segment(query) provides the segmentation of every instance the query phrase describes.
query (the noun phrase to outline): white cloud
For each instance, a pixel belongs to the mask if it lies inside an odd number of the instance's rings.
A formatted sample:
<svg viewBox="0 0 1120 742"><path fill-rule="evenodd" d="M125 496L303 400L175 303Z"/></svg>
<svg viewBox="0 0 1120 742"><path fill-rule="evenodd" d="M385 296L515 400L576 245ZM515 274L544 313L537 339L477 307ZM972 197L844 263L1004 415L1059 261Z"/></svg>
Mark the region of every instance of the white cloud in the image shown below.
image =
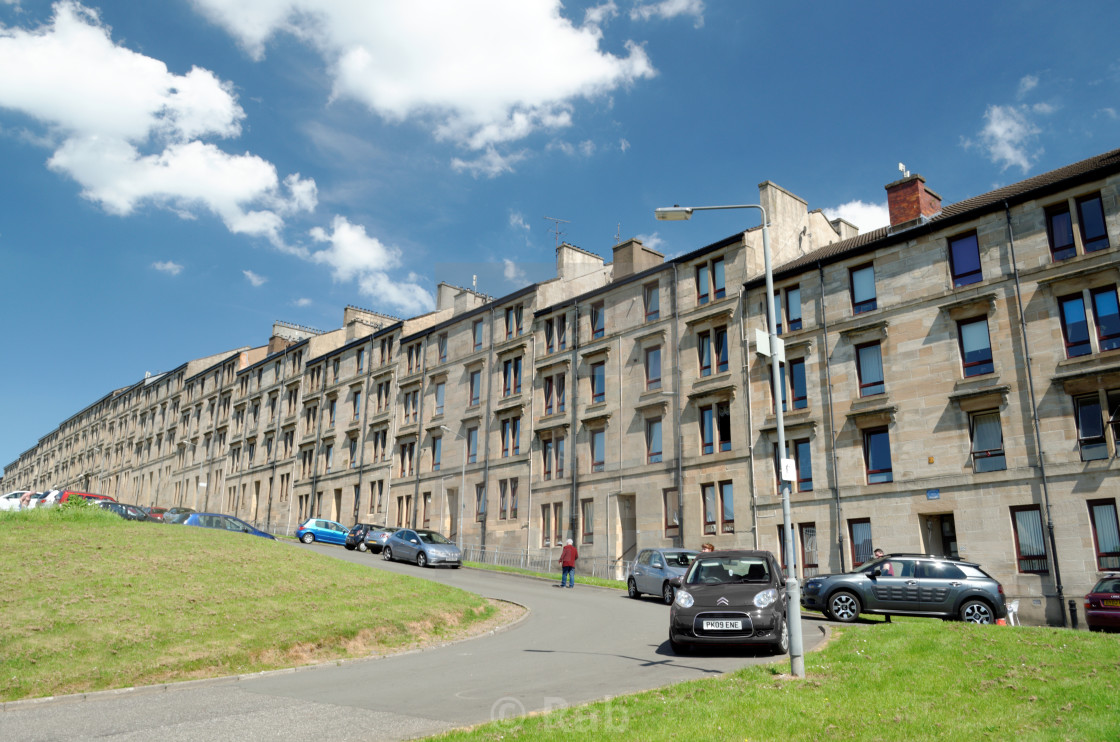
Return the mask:
<svg viewBox="0 0 1120 742"><path fill-rule="evenodd" d="M530 231L530 226L525 220L523 214L516 212L511 212L509 216L509 225L512 227L526 232Z"/></svg>
<svg viewBox="0 0 1120 742"><path fill-rule="evenodd" d="M401 254L399 248L387 246L379 240L368 235L363 226L352 224L344 216L335 216L331 233L318 227L311 230L310 235L316 242L326 243L328 247L310 254L310 260L327 265L332 269L334 279L339 282L356 281L361 293L379 302L411 314L429 311L434 305L434 299L428 291L414 282L402 282L389 277L388 271L401 265Z"/></svg>
<svg viewBox="0 0 1120 742"><path fill-rule="evenodd" d="M1040 130L1032 121L1029 108L1025 106L1006 106L990 105L984 114L985 124L979 135L979 145L987 154L990 160L1005 170L1012 166L1018 166L1024 174L1029 171L1033 162L1041 155L1042 149L1035 144Z"/></svg>
<svg viewBox="0 0 1120 742"><path fill-rule="evenodd" d="M503 258L503 276L507 281L516 285L523 285L529 282L524 270L516 265L513 261L507 258Z"/></svg>
<svg viewBox="0 0 1120 742"><path fill-rule="evenodd" d="M889 225L890 221L888 205L884 203L866 203L860 200L856 200L830 208L822 209L828 219L842 218L859 228L861 234Z"/></svg>
<svg viewBox="0 0 1120 742"><path fill-rule="evenodd" d="M1109 107L1105 107L1100 109L1098 113L1099 115L1103 115L1111 120L1115 120L1120 119L1120 115L1115 108Z"/></svg>
<svg viewBox="0 0 1120 742"><path fill-rule="evenodd" d="M1037 87L1039 83L1039 77L1032 75L1027 75L1020 79L1017 96L1021 99L1028 93Z"/></svg>
<svg viewBox="0 0 1120 742"><path fill-rule="evenodd" d="M656 251L663 252L661 247L664 243L664 241L657 232L649 234L640 234L635 237L647 247Z"/></svg>
<svg viewBox="0 0 1120 742"><path fill-rule="evenodd" d="M255 273L250 270L243 270L242 273L252 286L259 287L266 283L268 279Z"/></svg>
<svg viewBox="0 0 1120 742"><path fill-rule="evenodd" d="M629 14L632 20L649 20L653 18L670 19L684 15L694 16L694 26L698 28L703 26L704 20L703 16L704 4L701 0L661 0L660 2L640 3L636 4Z"/></svg>
<svg viewBox="0 0 1120 742"><path fill-rule="evenodd" d="M628 140L624 138L620 138L619 147L622 152L627 152L631 146Z"/></svg>
<svg viewBox="0 0 1120 742"><path fill-rule="evenodd" d="M480 156L473 160L464 160L460 158L452 158L452 168L457 171L469 173L475 177L484 176L492 178L504 173L513 171L513 165L526 158L527 154L524 150L506 155L499 154L496 149L490 147Z"/></svg>
<svg viewBox="0 0 1120 742"><path fill-rule="evenodd" d="M153 263L151 267L157 270L168 274L174 276L178 275L182 271L183 266L172 261L159 261Z"/></svg>
<svg viewBox="0 0 1120 742"><path fill-rule="evenodd" d="M570 126L574 101L603 95L656 73L643 47L630 41L623 56L601 51L601 24L618 12L612 2L590 9L579 28L561 15L561 0L471 0L435 0L375 4L364 0L193 0L200 11L235 36L251 55L260 59L269 40L280 33L290 34L312 46L323 58L333 79L333 98L355 100L391 122L414 118L429 125L435 136L488 155L474 163L457 160L456 169L492 176L504 171L514 160L497 160L490 147L520 140L539 130ZM673 1L664 4L666 14L673 7L702 8L702 3Z"/></svg>
<svg viewBox="0 0 1120 742"><path fill-rule="evenodd" d="M312 305L312 300L308 298L300 298L293 301L293 304L298 307L306 307Z"/></svg>
<svg viewBox="0 0 1120 742"><path fill-rule="evenodd" d="M281 182L272 163L250 154L232 155L201 139L238 137L245 116L229 86L211 72L194 66L185 76L171 73L163 62L116 45L96 12L72 0L56 2L50 23L34 30L0 27L0 69L20 70L20 74L0 75L0 107L23 112L46 126L53 151L48 167L74 179L82 186L82 195L111 213L124 216L145 203L167 208L189 218L200 208L219 217L232 232L265 237L282 248L283 215L313 209L317 199L315 183L290 174Z"/></svg>

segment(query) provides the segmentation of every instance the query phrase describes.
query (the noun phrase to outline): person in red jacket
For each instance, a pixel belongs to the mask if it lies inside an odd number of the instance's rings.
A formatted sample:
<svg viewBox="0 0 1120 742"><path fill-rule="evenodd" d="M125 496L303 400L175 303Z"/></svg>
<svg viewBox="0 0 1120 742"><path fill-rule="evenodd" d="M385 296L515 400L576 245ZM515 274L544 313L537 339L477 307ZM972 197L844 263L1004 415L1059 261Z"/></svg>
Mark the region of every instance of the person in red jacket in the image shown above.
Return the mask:
<svg viewBox="0 0 1120 742"><path fill-rule="evenodd" d="M578 552L574 546L572 540L568 539L562 550L559 562L562 567L562 572L561 587L566 586L570 588L574 588L574 569L575 563L578 558Z"/></svg>

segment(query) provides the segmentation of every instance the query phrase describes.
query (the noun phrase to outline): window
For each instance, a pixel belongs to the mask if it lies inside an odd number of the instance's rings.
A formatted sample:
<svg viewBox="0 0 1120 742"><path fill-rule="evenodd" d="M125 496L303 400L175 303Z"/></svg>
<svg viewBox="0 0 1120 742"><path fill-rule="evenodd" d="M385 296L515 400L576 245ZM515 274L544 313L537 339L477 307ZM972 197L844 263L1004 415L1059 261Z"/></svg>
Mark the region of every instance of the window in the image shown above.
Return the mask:
<svg viewBox="0 0 1120 742"><path fill-rule="evenodd" d="M477 463L478 432L478 427L472 427L467 429L467 453L468 463Z"/></svg>
<svg viewBox="0 0 1120 742"><path fill-rule="evenodd" d="M1039 505L1010 507L1014 539L1019 573L1045 574L1049 572Z"/></svg>
<svg viewBox="0 0 1120 742"><path fill-rule="evenodd" d="M476 516L477 521L485 521L487 504L486 499L485 485L479 482L476 486L475 506Z"/></svg>
<svg viewBox="0 0 1120 742"><path fill-rule="evenodd" d="M698 265L695 269L697 292L697 303L701 305L708 303L710 298L708 265Z"/></svg>
<svg viewBox="0 0 1120 742"><path fill-rule="evenodd" d="M786 324L790 332L802 329L801 299L799 286L790 287L785 290L785 304Z"/></svg>
<svg viewBox="0 0 1120 742"><path fill-rule="evenodd" d="M663 493L664 533L666 537L678 536L679 526L679 503L677 490L673 489L665 489Z"/></svg>
<svg viewBox="0 0 1120 742"><path fill-rule="evenodd" d="M1075 400L1077 432L1081 461L1099 460L1108 458L1108 452L1102 416L1102 410L1100 400L1098 395L1079 397Z"/></svg>
<svg viewBox="0 0 1120 742"><path fill-rule="evenodd" d="M551 547L551 514L552 508L550 504L545 504L541 506L541 526L540 530L541 536L541 547Z"/></svg>
<svg viewBox="0 0 1120 742"><path fill-rule="evenodd" d="M469 406L476 406L480 404L481 370L471 370L469 376Z"/></svg>
<svg viewBox="0 0 1120 742"><path fill-rule="evenodd" d="M432 471L439 471L441 467L442 437L440 436L436 436L432 438L431 446L432 460Z"/></svg>
<svg viewBox="0 0 1120 742"><path fill-rule="evenodd" d="M499 512L498 516L499 520L503 520L507 518L507 507L508 485L508 481L503 479L499 481Z"/></svg>
<svg viewBox="0 0 1120 742"><path fill-rule="evenodd" d="M1115 287L1111 286L1092 290L1091 295L1098 340L1098 351L1103 352L1120 348L1120 308Z"/></svg>
<svg viewBox="0 0 1120 742"><path fill-rule="evenodd" d="M703 533L706 535L712 535L716 534L717 524L717 512L716 491L714 483L701 484L702 504L704 516Z"/></svg>
<svg viewBox="0 0 1120 742"><path fill-rule="evenodd" d="M718 484L721 509L721 519L722 517L721 530L722 533L734 533L735 529L734 524L734 503L733 484L729 481L725 481Z"/></svg>
<svg viewBox="0 0 1120 742"><path fill-rule="evenodd" d="M848 520L849 540L851 545L852 567L857 567L873 558L873 545L870 518L861 518Z"/></svg>
<svg viewBox="0 0 1120 742"><path fill-rule="evenodd" d="M799 531L801 551L801 560L805 578L817 575L819 570L818 560L817 537L815 523L799 524Z"/></svg>
<svg viewBox="0 0 1120 742"><path fill-rule="evenodd" d="M851 269L850 274L850 287L852 300L853 314L857 314L877 309L874 266L871 264Z"/></svg>
<svg viewBox="0 0 1120 742"><path fill-rule="evenodd" d="M581 500L581 544L589 544L593 543L594 525L594 515L593 500L589 499Z"/></svg>
<svg viewBox="0 0 1120 742"><path fill-rule="evenodd" d="M1076 256L1076 249L1073 237L1071 214L1068 204L1063 203L1047 209L1046 215L1048 235L1051 254L1054 261L1064 260Z"/></svg>
<svg viewBox="0 0 1120 742"><path fill-rule="evenodd" d="M662 461L662 417L646 419L646 433L647 463L657 463Z"/></svg>
<svg viewBox="0 0 1120 742"><path fill-rule="evenodd" d="M447 361L447 357L448 333L441 333L437 338L437 355L439 364Z"/></svg>
<svg viewBox="0 0 1120 742"><path fill-rule="evenodd" d="M590 431L590 441L592 468L592 472L599 472L604 471L605 465L605 429L600 428Z"/></svg>
<svg viewBox="0 0 1120 742"><path fill-rule="evenodd" d="M500 425L502 444L502 457L507 457L513 455L519 455L520 451L520 417L512 417L502 420Z"/></svg>
<svg viewBox="0 0 1120 742"><path fill-rule="evenodd" d="M483 346L483 320L475 320L472 326L473 348L475 351L480 350Z"/></svg>
<svg viewBox="0 0 1120 742"><path fill-rule="evenodd" d="M552 479L552 472L553 446L553 442L551 438L542 438L541 445L542 459L543 479L547 481Z"/></svg>
<svg viewBox="0 0 1120 742"><path fill-rule="evenodd" d="M720 258L713 261L711 265L712 279L712 294L715 299L720 299L725 297L725 281L724 260Z"/></svg>
<svg viewBox="0 0 1120 742"><path fill-rule="evenodd" d="M521 375L522 357L518 357L506 360L503 364L503 396L507 397L521 392Z"/></svg>
<svg viewBox="0 0 1120 742"><path fill-rule="evenodd" d="M591 364L591 374L590 378L592 403L600 403L605 401L605 363L599 362Z"/></svg>
<svg viewBox="0 0 1120 742"><path fill-rule="evenodd" d="M519 305L514 307L507 307L505 311L506 339L521 335L521 325L523 313L523 308Z"/></svg>
<svg viewBox="0 0 1120 742"><path fill-rule="evenodd" d="M728 371L728 355L727 328L722 326L698 334L698 357L701 377L705 377L713 374L713 361L715 372L720 373Z"/></svg>
<svg viewBox="0 0 1120 742"><path fill-rule="evenodd" d="M557 345L558 349L562 350L566 349L566 317L562 315L556 318L556 323Z"/></svg>
<svg viewBox="0 0 1120 742"><path fill-rule="evenodd" d="M562 518L562 513L563 507L562 503L554 503L553 506L554 545L560 546L562 542L562 538L564 530Z"/></svg>
<svg viewBox="0 0 1120 742"><path fill-rule="evenodd" d="M605 308L603 302L597 302L591 306L590 322L591 322L592 339L603 338L605 330Z"/></svg>
<svg viewBox="0 0 1120 742"><path fill-rule="evenodd" d="M893 481L889 435L886 427L868 429L863 432L864 456L868 484L887 483Z"/></svg>
<svg viewBox="0 0 1120 742"><path fill-rule="evenodd" d="M361 412L361 407L362 393L360 389L355 389L353 393L353 409L352 420L358 420Z"/></svg>
<svg viewBox="0 0 1120 742"><path fill-rule="evenodd" d="M660 346L645 349L645 378L647 390L655 390L661 388L661 350Z"/></svg>
<svg viewBox="0 0 1120 742"><path fill-rule="evenodd" d="M1120 528L1118 528L1117 511L1115 499L1088 500L1090 520L1097 559L1098 569L1103 571L1120 569Z"/></svg>
<svg viewBox="0 0 1120 742"><path fill-rule="evenodd" d="M549 318L544 321L544 327L546 351L547 353L551 353L555 351L555 321L553 318Z"/></svg>
<svg viewBox="0 0 1120 742"><path fill-rule="evenodd" d="M1073 295L1060 298L1059 302L1061 314L1061 321L1067 357L1070 358L1090 354L1092 350L1088 330L1084 301L1081 295Z"/></svg>
<svg viewBox="0 0 1120 742"><path fill-rule="evenodd" d="M1106 229L1101 198L1099 193L1077 199L1077 205L1082 242L1085 252L1092 252L1109 247L1109 241Z"/></svg>
<svg viewBox="0 0 1120 742"><path fill-rule="evenodd" d="M860 396L863 397L885 393L885 389L880 344L877 342L856 346L857 372L859 383Z"/></svg>
<svg viewBox="0 0 1120 742"><path fill-rule="evenodd" d="M1006 465L999 411L986 411L971 414L970 423L972 439L972 453L974 472L984 472L1006 470Z"/></svg>
<svg viewBox="0 0 1120 742"><path fill-rule="evenodd" d="M809 439L802 439L793 441L793 449L797 475L797 488L799 492L812 491L814 486L813 483L810 443Z"/></svg>
<svg viewBox="0 0 1120 742"><path fill-rule="evenodd" d="M563 478L564 472L564 438L559 436L542 436L541 451L542 451L543 475L544 480L552 480L554 470L556 478Z"/></svg>
<svg viewBox="0 0 1120 742"><path fill-rule="evenodd" d="M515 520L518 516L518 478L511 478L509 481L509 517Z"/></svg>
<svg viewBox="0 0 1120 742"><path fill-rule="evenodd" d="M400 476L412 475L414 472L415 440L400 444Z"/></svg>
<svg viewBox="0 0 1120 742"><path fill-rule="evenodd" d="M441 415L444 413L445 395L445 382L438 382L435 386L434 394L435 400L434 415Z"/></svg>
<svg viewBox="0 0 1120 742"><path fill-rule="evenodd" d="M797 359L789 361L789 380L791 392L793 409L804 409L808 407L805 369L805 363L804 359Z"/></svg>
<svg viewBox="0 0 1120 742"><path fill-rule="evenodd" d="M721 402L713 405L699 407L700 418L702 449L702 454L713 454L717 449L718 444L718 451L731 451L731 429L730 408L728 402Z"/></svg>
<svg viewBox="0 0 1120 742"><path fill-rule="evenodd" d="M962 364L963 376L968 377L995 372L987 321L985 317L958 323L958 335Z"/></svg>
<svg viewBox="0 0 1120 742"><path fill-rule="evenodd" d="M972 233L949 239L949 252L950 264L954 287L969 285L981 281L983 277L981 268L977 234L973 231Z"/></svg>
<svg viewBox="0 0 1120 742"><path fill-rule="evenodd" d="M775 320L775 335L781 335L783 331L783 324L782 320L783 314L783 304L780 290L776 290L774 293L773 302L773 308ZM769 312L769 306L766 311Z"/></svg>
<svg viewBox="0 0 1120 742"><path fill-rule="evenodd" d="M643 299L645 314L645 320L648 322L659 320L659 286L656 282L643 286Z"/></svg>
<svg viewBox="0 0 1120 742"><path fill-rule="evenodd" d="M565 454L565 439L562 437L554 438L556 473L556 477L561 480L564 476Z"/></svg>
<svg viewBox="0 0 1120 742"><path fill-rule="evenodd" d="M565 375L563 373L545 377L544 381L545 415L549 415L554 413L560 413L565 411Z"/></svg>
<svg viewBox="0 0 1120 742"><path fill-rule="evenodd" d="M349 438L348 443L348 456L350 468L356 468L358 465L358 442L357 438ZM271 441L269 441L269 445L271 445Z"/></svg>

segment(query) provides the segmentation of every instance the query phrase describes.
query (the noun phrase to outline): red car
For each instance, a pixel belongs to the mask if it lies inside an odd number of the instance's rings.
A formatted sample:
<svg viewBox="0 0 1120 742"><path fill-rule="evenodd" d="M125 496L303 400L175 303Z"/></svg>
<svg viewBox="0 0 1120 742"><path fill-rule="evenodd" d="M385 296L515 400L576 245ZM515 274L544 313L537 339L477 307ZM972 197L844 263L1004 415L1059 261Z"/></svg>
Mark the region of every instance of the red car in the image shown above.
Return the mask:
<svg viewBox="0 0 1120 742"><path fill-rule="evenodd" d="M75 491L64 490L58 500L59 504L65 503L70 497L82 497L87 500L95 502L100 501L105 501L116 502L115 498L106 495L87 493Z"/></svg>
<svg viewBox="0 0 1120 742"><path fill-rule="evenodd" d="M146 512L148 520L162 522L164 514L168 508L160 507L143 508Z"/></svg>
<svg viewBox="0 0 1120 742"><path fill-rule="evenodd" d="M1084 605L1086 622L1090 631L1120 632L1120 574L1109 574L1099 580L1089 594L1085 596Z"/></svg>

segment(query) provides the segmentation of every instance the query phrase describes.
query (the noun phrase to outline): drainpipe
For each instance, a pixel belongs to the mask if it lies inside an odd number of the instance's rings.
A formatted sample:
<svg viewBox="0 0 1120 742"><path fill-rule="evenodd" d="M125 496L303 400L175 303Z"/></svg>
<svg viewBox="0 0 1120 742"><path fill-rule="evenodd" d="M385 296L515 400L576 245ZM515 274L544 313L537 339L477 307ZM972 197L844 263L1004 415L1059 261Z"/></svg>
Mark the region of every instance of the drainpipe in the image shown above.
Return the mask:
<svg viewBox="0 0 1120 742"><path fill-rule="evenodd" d="M753 416L749 364L749 347L745 322L747 311L745 288L741 286L739 290L740 332L740 340L742 361L743 383L745 396L746 418L746 432L748 444L748 492L752 517L753 545L754 550L759 550L759 541L757 507L755 488L755 475L753 441Z"/></svg>
<svg viewBox="0 0 1120 742"><path fill-rule="evenodd" d="M1009 204L1004 200L1005 218L1009 243L1011 263L1014 280L1020 332L1025 354L1025 365L1031 408L1031 415L1036 447L1038 454L1038 465L1047 523L1048 536L1054 563L1054 573L1058 607L1063 627L1067 626L1067 619L1064 607L1064 593L1059 564L1041 437L1037 405L1032 370L1032 360L1029 348L1022 298L1020 279L1015 252L1015 245Z"/></svg>
<svg viewBox="0 0 1120 742"><path fill-rule="evenodd" d="M828 334L827 311L825 305L825 291L823 266L819 260L817 263L821 298L821 313L823 336L823 354L826 376L826 390L829 425L829 435L831 446L832 470L833 480L832 485L835 501L837 520L837 541L840 563L840 571L845 573L844 540L844 525L839 485L839 474L837 454L837 444L835 428L835 420L830 369L830 352L828 340Z"/></svg>

